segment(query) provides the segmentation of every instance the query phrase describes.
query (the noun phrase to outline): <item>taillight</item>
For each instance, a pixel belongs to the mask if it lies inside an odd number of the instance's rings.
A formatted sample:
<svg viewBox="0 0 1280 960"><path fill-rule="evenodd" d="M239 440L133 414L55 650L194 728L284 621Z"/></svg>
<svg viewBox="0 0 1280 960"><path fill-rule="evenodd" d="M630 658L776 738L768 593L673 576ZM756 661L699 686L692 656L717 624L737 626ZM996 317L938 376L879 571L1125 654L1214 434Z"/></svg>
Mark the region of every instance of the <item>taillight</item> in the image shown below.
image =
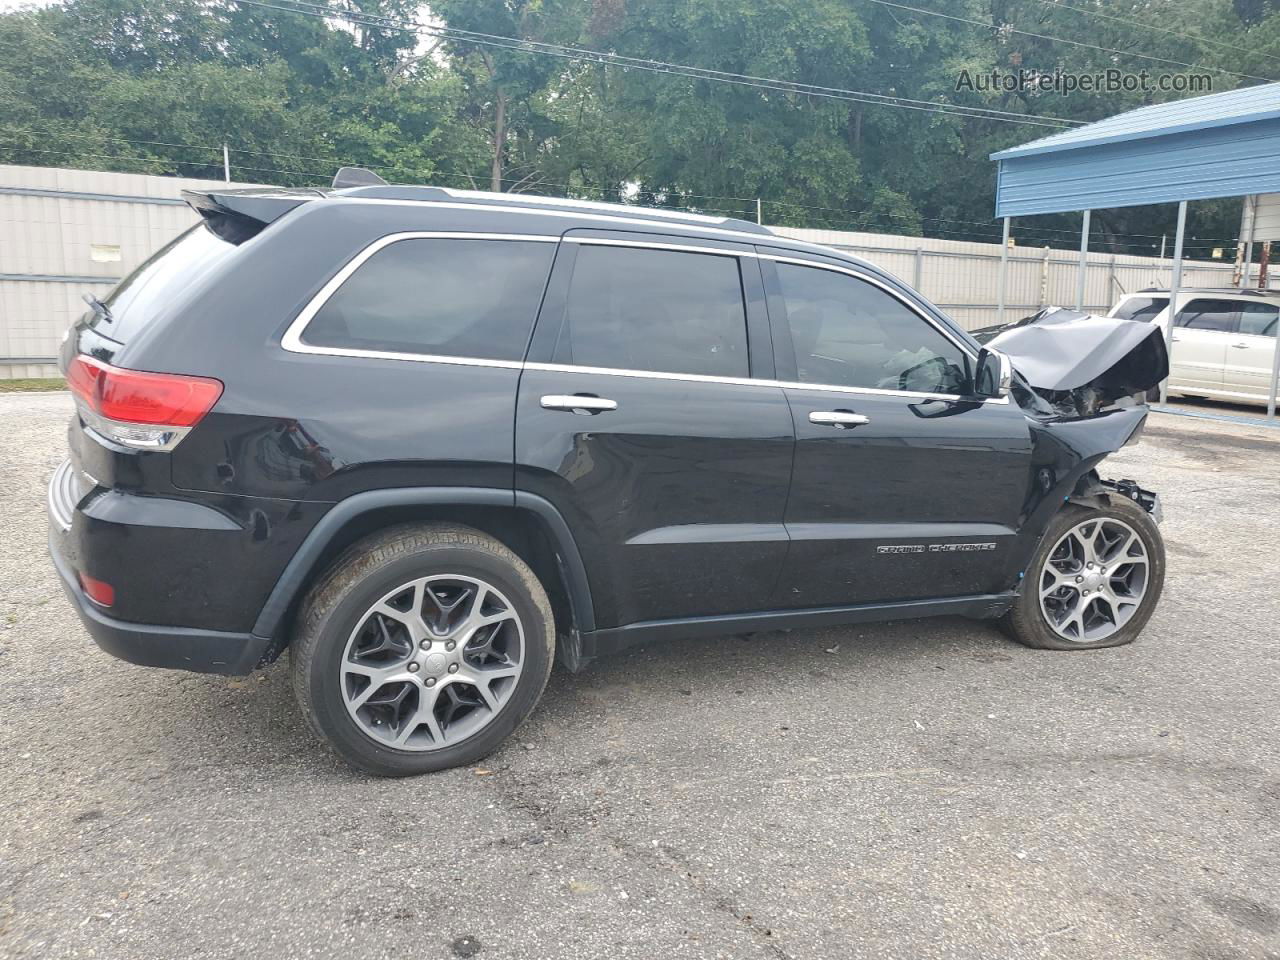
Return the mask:
<svg viewBox="0 0 1280 960"><path fill-rule="evenodd" d="M213 378L139 371L116 367L87 356L77 356L68 364L67 381L86 424L109 440L132 447L163 450L171 449L209 412L221 395L224 384Z"/></svg>
<svg viewBox="0 0 1280 960"><path fill-rule="evenodd" d="M94 602L103 607L111 607L114 602L114 588L109 584L81 572L77 576L87 596Z"/></svg>

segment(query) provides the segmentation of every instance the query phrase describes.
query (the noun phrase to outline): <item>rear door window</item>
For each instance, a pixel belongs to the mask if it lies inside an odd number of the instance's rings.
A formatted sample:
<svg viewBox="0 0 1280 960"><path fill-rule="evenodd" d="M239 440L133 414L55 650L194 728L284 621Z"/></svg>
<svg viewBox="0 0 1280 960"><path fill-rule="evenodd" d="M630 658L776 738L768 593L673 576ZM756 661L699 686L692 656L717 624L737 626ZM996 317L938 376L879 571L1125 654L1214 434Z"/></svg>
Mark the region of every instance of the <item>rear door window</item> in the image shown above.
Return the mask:
<svg viewBox="0 0 1280 960"><path fill-rule="evenodd" d="M1280 308L1275 305L1262 303L1242 303L1241 309L1239 333L1248 335L1273 337L1277 336L1277 319L1280 314Z"/></svg>
<svg viewBox="0 0 1280 960"><path fill-rule="evenodd" d="M1111 315L1115 318L1146 322L1150 322L1163 310L1168 306L1168 298L1133 297L1115 307Z"/></svg>
<svg viewBox="0 0 1280 960"><path fill-rule="evenodd" d="M618 246L583 244L577 254L569 289L564 323L553 354L556 362L580 366L746 378L749 374L746 317L739 262L736 256Z"/></svg>
<svg viewBox="0 0 1280 960"><path fill-rule="evenodd" d="M355 270L313 317L300 338L307 344L335 348L509 361L523 360L530 330L539 306L556 246L552 242L435 238L410 238L393 242L374 253Z"/></svg>
<svg viewBox="0 0 1280 960"><path fill-rule="evenodd" d="M1230 332L1235 329L1239 305L1238 301L1213 299L1194 299L1178 310L1175 326L1191 329Z"/></svg>

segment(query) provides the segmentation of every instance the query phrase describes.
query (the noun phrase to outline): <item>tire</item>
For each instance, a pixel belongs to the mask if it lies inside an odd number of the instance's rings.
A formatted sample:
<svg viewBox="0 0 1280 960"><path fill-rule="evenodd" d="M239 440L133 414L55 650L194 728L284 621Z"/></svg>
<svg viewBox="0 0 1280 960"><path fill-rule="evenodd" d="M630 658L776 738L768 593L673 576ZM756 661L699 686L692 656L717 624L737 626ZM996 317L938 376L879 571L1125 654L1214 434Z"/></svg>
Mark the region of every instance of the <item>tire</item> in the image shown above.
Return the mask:
<svg viewBox="0 0 1280 960"><path fill-rule="evenodd" d="M502 543L475 530L459 526L394 526L365 538L346 550L318 580L303 602L291 651L292 679L299 707L310 728L350 765L371 774L394 777L415 775L472 763L488 755L528 717L542 694L554 659L555 622L546 591L528 566Z"/></svg>
<svg viewBox="0 0 1280 960"><path fill-rule="evenodd" d="M1033 556L1017 600L1000 623L1014 640L1034 649L1078 650L1120 646L1136 640L1159 602L1165 575L1165 550L1159 528L1143 508L1122 496L1105 496L1105 505L1089 506L1068 503L1051 522ZM1140 596L1133 602L1139 565L1136 561L1137 545L1129 546L1130 554L1122 554L1123 545L1098 552L1102 562L1087 569L1082 537L1072 531L1089 530L1089 524L1101 524L1093 542L1104 546L1126 528L1138 537L1146 560ZM1084 611L1079 621L1069 615L1074 609ZM1048 599L1042 604L1041 589L1051 590ZM1092 585L1092 599L1087 599L1083 591ZM1097 574L1110 563L1109 574ZM1096 581L1103 580L1100 591Z"/></svg>

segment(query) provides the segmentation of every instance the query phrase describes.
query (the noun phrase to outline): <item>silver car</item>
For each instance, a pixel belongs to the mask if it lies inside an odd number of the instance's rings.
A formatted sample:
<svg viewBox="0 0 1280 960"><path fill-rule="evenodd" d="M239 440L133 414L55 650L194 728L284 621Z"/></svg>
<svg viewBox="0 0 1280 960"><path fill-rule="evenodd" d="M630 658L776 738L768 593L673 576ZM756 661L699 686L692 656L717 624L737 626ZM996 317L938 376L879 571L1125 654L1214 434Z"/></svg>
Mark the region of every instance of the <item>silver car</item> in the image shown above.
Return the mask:
<svg viewBox="0 0 1280 960"><path fill-rule="evenodd" d="M1169 393L1266 405L1276 356L1277 320L1280 315L1280 293L1233 289L1184 289L1179 292L1179 310L1174 322L1170 363ZM1108 314L1112 317L1152 322L1164 329L1168 322L1169 290L1149 289L1124 296Z"/></svg>

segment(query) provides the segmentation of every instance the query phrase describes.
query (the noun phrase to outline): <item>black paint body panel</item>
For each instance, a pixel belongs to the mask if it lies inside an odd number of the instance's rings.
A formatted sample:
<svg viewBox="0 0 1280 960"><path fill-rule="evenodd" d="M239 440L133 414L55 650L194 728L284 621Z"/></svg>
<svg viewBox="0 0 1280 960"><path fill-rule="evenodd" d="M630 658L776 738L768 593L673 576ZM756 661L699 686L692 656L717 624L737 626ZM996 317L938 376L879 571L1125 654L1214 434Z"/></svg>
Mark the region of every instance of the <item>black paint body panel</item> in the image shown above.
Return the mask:
<svg viewBox="0 0 1280 960"><path fill-rule="evenodd" d="M82 485L69 531L51 531L58 570L90 631L107 650L136 662L240 673L287 642L293 610L347 525L382 510L489 508L532 516L553 546L586 656L662 636L953 612L987 616L1002 612L1048 518L1103 456L1129 440L1141 426L1143 408L1072 423L1037 420L1014 403L920 403L920 399L786 387L796 367L789 343L770 314L764 254L853 269L890 286L965 345L973 341L919 296L873 267L765 233L721 237L640 213L636 223L573 208L495 209L462 202L399 202L394 188L357 189L296 206L194 279L122 344L79 322L63 346L63 366L81 351L125 368L214 377L226 386L217 405L170 454L114 446L72 419L68 446ZM457 232L659 242L740 254L752 382L681 379L551 368L576 243L560 243L542 301L514 335L529 362L501 365L290 353L281 342L290 324L330 279L373 241L399 232ZM619 409L594 416L542 408L541 396L576 392L614 399ZM979 553L879 554L877 545L978 542L997 544ZM811 425L809 411L847 408L868 416L871 423L847 432ZM110 581L118 599L108 612L91 607L75 580L79 572Z"/></svg>
<svg viewBox="0 0 1280 960"><path fill-rule="evenodd" d="M791 550L772 606L803 607L910 600L992 593L1008 587L1001 568L1013 541L1029 478L1030 434L1023 411L1009 404L925 402L919 399L788 389L798 446L786 519L792 538ZM879 547L909 544L954 544L964 542L993 543L992 551L901 554L877 552ZM869 423L847 430L808 422L811 411L846 410L869 417Z"/></svg>

